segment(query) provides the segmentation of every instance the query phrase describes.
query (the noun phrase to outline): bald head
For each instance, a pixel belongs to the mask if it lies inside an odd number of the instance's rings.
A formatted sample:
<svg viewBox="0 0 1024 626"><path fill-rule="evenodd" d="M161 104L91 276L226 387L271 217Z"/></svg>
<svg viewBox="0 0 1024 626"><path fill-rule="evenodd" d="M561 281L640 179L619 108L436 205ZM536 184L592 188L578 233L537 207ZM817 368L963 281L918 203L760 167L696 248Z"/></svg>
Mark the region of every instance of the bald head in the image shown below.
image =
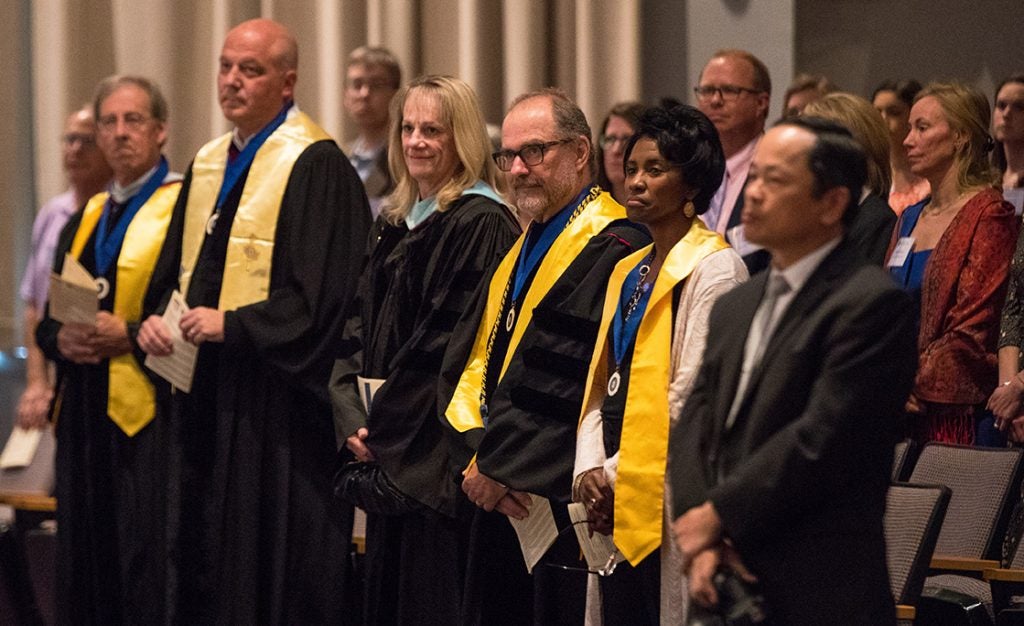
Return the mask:
<svg viewBox="0 0 1024 626"><path fill-rule="evenodd" d="M222 111L227 119L234 123L241 134L247 137L257 132L274 119L285 104L293 99L297 73L298 51L295 39L287 28L272 20L262 18L242 22L227 34L219 61L218 90Z"/></svg>
<svg viewBox="0 0 1024 626"><path fill-rule="evenodd" d="M243 38L252 42L259 42L267 50L272 62L284 71L298 69L298 45L296 39L288 28L276 21L265 18L257 18L240 23L227 33L225 44L234 37Z"/></svg>

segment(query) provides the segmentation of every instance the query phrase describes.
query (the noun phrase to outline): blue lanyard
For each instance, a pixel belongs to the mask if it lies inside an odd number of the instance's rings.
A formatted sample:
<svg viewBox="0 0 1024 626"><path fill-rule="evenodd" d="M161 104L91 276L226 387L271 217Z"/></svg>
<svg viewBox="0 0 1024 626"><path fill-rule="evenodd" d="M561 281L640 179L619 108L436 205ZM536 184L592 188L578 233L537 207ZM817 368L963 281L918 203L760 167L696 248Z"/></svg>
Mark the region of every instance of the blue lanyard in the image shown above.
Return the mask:
<svg viewBox="0 0 1024 626"><path fill-rule="evenodd" d="M249 166L253 160L256 153L270 135L285 121L288 112L292 105L290 100L274 119L256 134L234 160L227 164L223 181L218 196L215 212L219 213L228 196L237 184L242 174Z"/></svg>
<svg viewBox="0 0 1024 626"><path fill-rule="evenodd" d="M650 282L644 283L641 289L641 293L634 309L629 315L628 320L625 316L629 303L641 279L640 272L641 267L650 263L649 257L641 261L628 275L624 282L620 296L620 305L616 310L612 326L612 340L615 365L618 370L629 347L633 343L642 320L653 289Z"/></svg>
<svg viewBox="0 0 1024 626"><path fill-rule="evenodd" d="M105 276L116 257L128 228L134 216L162 184L169 170L167 159L161 156L158 167L138 193L130 199L113 229L108 233L108 222L110 218L112 199L108 197L95 232L95 255L97 276Z"/></svg>
<svg viewBox="0 0 1024 626"><path fill-rule="evenodd" d="M583 199L589 196L592 188L585 188L576 198L545 224L532 223L527 234L527 239L522 247L514 278L511 301L516 302L528 278L547 253L557 237L569 223ZM534 243L530 245L530 238L535 228L542 229Z"/></svg>

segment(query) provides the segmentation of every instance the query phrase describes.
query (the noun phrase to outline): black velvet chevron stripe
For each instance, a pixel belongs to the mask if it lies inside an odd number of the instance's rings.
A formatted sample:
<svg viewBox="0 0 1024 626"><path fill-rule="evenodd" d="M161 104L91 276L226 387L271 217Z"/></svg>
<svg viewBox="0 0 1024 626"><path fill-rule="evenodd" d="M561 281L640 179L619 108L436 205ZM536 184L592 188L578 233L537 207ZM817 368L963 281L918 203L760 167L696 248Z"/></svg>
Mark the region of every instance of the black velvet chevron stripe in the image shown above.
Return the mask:
<svg viewBox="0 0 1024 626"><path fill-rule="evenodd" d="M526 367L531 370L537 370L561 378L584 381L588 371L589 364L587 360L578 358L573 356L540 348L534 347L523 351L523 361Z"/></svg>
<svg viewBox="0 0 1024 626"><path fill-rule="evenodd" d="M564 336L568 339L592 345L598 330L599 322L591 320L556 310L544 308L536 308L533 313L533 322L541 329Z"/></svg>
<svg viewBox="0 0 1024 626"><path fill-rule="evenodd" d="M527 387L521 386L511 390L510 395L513 405L526 413L533 413L551 418L564 423L575 423L579 418L579 403L565 398L553 395Z"/></svg>

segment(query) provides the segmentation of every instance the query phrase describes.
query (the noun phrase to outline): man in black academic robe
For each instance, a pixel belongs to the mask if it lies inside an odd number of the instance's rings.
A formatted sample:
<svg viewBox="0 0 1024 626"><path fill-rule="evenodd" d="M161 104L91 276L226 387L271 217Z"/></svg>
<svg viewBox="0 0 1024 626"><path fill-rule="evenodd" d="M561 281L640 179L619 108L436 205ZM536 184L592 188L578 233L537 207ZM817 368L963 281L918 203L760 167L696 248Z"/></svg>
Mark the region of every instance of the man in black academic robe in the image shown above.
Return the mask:
<svg viewBox="0 0 1024 626"><path fill-rule="evenodd" d="M109 191L97 194L67 224L58 241L55 272L62 273L67 253L97 279L99 307L94 324L56 321L52 315L65 319L61 311L49 309L37 329L38 346L57 364L59 382L55 410L57 444L56 481L58 531L57 578L58 620L62 623L160 623L166 614L163 590L165 583L163 552L166 546L163 447L167 423L156 413L155 394L161 382L149 379L142 366L144 356L135 343L145 295L180 188L180 175L171 173L160 151L166 136L167 106L155 85L142 77L113 76L100 83L96 98L97 142L115 175Z"/></svg>
<svg viewBox="0 0 1024 626"><path fill-rule="evenodd" d="M173 591L181 623L347 623L358 612L343 605L353 512L333 499L331 480L337 449L326 387L347 304L357 281L370 214L358 176L334 141L291 103L296 80L297 44L285 27L268 19L243 22L228 33L221 53L218 86L222 109L236 130L203 146L189 169L157 274L165 298L174 287L182 291L190 308L179 324L184 338L200 346L191 393L176 393L169 401L177 437L170 449L172 502L179 504L168 520L177 537L171 557L177 570L178 589ZM167 354L172 345L160 317L153 316L143 325L139 343L152 354Z"/></svg>
<svg viewBox="0 0 1024 626"><path fill-rule="evenodd" d="M498 166L508 172L512 196L518 208L534 221L496 270L474 310L460 322L445 357L440 393L441 407L451 428L453 455L466 474L462 489L479 508L471 534L463 623L583 623L586 573L561 570L556 565L583 567L573 532L564 533L529 577L509 518L526 518L531 494L550 499L559 528L568 528L567 505L570 499L576 432L589 360L592 354L602 310L606 281L617 261L650 242L645 231L625 219L625 209L592 183L591 133L582 111L559 91L547 90L519 97L504 120Z"/></svg>

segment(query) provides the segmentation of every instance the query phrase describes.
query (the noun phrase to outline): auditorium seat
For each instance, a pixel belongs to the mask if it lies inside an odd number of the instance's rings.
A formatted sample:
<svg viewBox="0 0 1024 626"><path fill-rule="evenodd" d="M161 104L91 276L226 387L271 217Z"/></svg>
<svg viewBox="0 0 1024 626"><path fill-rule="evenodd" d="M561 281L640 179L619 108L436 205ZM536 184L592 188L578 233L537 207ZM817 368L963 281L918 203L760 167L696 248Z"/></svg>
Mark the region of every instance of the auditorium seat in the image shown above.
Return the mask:
<svg viewBox="0 0 1024 626"><path fill-rule="evenodd" d="M901 624L912 622L941 526L945 516L951 493L950 488L940 485L921 485L902 483L891 485L888 492L884 524L887 560L893 594Z"/></svg>

